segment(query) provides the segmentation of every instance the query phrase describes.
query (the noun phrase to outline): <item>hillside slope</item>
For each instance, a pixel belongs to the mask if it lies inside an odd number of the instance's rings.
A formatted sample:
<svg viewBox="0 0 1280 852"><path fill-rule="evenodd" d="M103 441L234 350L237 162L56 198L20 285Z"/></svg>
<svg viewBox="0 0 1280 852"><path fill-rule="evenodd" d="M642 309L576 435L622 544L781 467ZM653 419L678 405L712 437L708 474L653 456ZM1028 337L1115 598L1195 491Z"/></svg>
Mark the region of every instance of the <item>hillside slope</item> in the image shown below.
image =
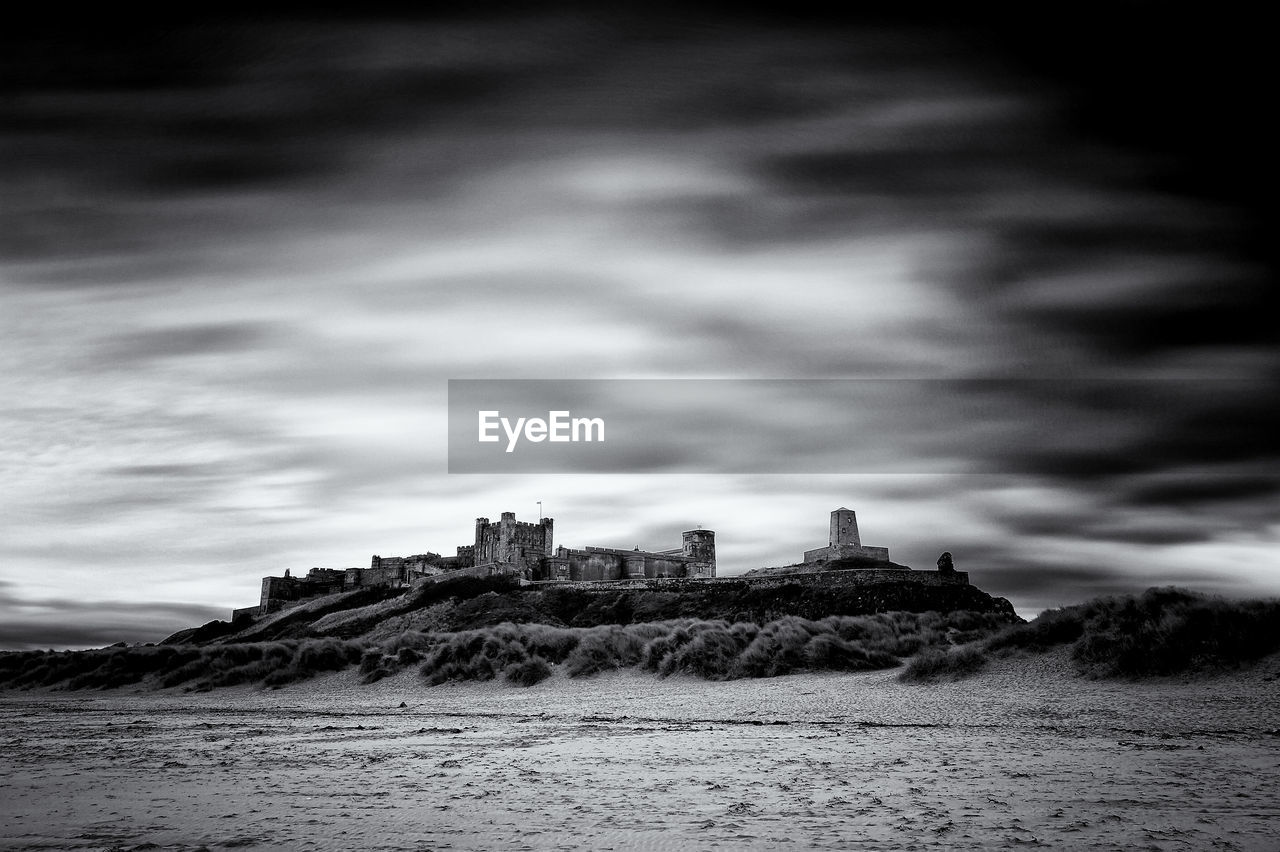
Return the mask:
<svg viewBox="0 0 1280 852"><path fill-rule="evenodd" d="M522 586L511 577L484 578L460 577L402 592L368 590L321 598L245 625L216 622L169 637L163 644L217 644L326 637L349 639L380 638L408 630L431 631L470 630L508 623L577 627L653 622L685 618L763 624L789 615L816 620L833 615L865 615L882 612L942 612L969 611L999 615L1013 622L1019 620L1006 599L993 597L972 585L928 586L900 581L829 587L800 578L766 587L747 581L722 580L707 586L684 584L678 590L585 588L570 586Z"/></svg>

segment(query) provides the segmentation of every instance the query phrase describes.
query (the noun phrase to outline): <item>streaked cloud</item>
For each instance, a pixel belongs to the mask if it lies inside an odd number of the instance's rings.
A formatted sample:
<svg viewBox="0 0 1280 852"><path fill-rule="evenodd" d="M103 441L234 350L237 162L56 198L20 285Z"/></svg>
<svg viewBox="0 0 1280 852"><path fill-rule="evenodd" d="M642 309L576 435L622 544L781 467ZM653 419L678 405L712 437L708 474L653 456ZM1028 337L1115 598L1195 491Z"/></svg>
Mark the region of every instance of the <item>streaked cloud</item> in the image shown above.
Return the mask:
<svg viewBox="0 0 1280 852"><path fill-rule="evenodd" d="M84 627L68 644L152 636L141 613L172 621L255 601L260 575L465 544L472 518L546 503L566 544L644 544L698 521L717 530L726 571L788 562L825 536L824 513L843 503L858 509L868 537L921 568L949 549L979 584L1027 609L1169 581L1239 592L1279 592L1275 394L1280 362L1258 191L1247 177L1263 160L1246 120L1240 56L1216 65L1183 63L1186 40L1223 22L1166 20L1164 40L1124 40L1146 24L1127 11L1076 33L1092 50L1088 68L1007 19L980 13L962 33L886 14L821 27L704 15L588 16L545 8L473 17L220 22L117 34L88 25L15 31L5 38L0 144L0 475L0 568L14 607L35 603ZM774 407L739 414L776 423L775 440L727 449L776 459L774 476L681 476L709 450L694 433L656 441L648 477L447 477L444 418L448 378L885 378L1014 380L964 417L942 404L932 419L842 413L840 406L778 399L788 415L846 426L821 445L796 446ZM899 451L993 475L793 476L787 461L849 450L872 454ZM5 643L59 644L37 621L8 621ZM95 609L63 604L71 587L86 601L139 600ZM1176 100L1209 80L1223 100Z"/></svg>

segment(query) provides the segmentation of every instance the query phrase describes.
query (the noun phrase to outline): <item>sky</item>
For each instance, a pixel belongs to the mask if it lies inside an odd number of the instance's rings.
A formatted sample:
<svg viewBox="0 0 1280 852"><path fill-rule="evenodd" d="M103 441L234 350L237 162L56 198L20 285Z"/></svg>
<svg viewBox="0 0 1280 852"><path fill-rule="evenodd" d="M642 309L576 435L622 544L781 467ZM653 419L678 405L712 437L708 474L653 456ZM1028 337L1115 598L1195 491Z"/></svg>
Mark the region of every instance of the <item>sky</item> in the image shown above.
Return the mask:
<svg viewBox="0 0 1280 852"><path fill-rule="evenodd" d="M983 590L1011 599L1020 614L1170 583L1231 596L1280 594L1280 413L1275 404L1280 372L1266 182L1273 139L1261 120L1262 29L1224 14L1194 17L1141 3L1081 8L1049 20L918 6L839 20L697 11L608 14L549 4L512 5L484 15L155 19L144 25L38 20L3 35L0 92L0 648L92 646L157 639L257 602L261 577L467 545L477 516L555 517L557 544L668 549L694 525L716 530L720 575L791 563L826 541L828 512L842 505L857 510L864 543L889 547L894 561L928 569L945 549ZM865 411L802 391L729 403L706 416L647 427L660 450L629 474L448 474L446 436L449 379L642 379L982 380L988 390L961 407L926 397ZM724 423L768 421L752 441L723 441Z"/></svg>

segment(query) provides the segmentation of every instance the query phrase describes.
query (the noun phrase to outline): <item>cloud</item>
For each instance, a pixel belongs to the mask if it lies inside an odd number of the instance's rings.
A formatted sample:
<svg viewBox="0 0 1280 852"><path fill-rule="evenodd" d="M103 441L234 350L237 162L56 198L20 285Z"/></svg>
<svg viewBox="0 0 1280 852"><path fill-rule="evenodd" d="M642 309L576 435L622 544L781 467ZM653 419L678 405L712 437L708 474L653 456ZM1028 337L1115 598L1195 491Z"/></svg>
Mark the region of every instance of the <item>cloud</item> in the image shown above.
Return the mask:
<svg viewBox="0 0 1280 852"><path fill-rule="evenodd" d="M1260 501L1269 498L1274 502L1280 495L1280 480L1251 473L1232 474L1226 471L1207 473L1190 471L1185 473L1175 471L1142 479L1131 484L1124 497L1133 504L1144 505L1184 507L1196 507L1200 505Z"/></svg>
<svg viewBox="0 0 1280 852"><path fill-rule="evenodd" d="M125 335L119 335L103 341L93 363L118 367L129 367L148 361L189 356L233 354L258 348L279 329L271 324L256 322L237 322L239 323L189 324L152 329L136 329Z"/></svg>
<svg viewBox="0 0 1280 852"><path fill-rule="evenodd" d="M202 479L222 473L222 468L218 465L210 463L201 464L151 464L129 465L113 468L110 473L124 477L161 478L193 478Z"/></svg>
<svg viewBox="0 0 1280 852"><path fill-rule="evenodd" d="M109 601L121 585L165 580L165 597L252 602L259 576L293 566L365 564L369 553L451 548L474 517L548 498L571 544L667 536L679 517L722 527L720 549L735 570L786 562L824 533L823 512L847 502L884 524L884 543L926 567L943 548L975 563L975 581L1043 601L1183 578L1223 582L1275 538L1277 340L1263 222L1265 157L1244 51L1197 64L1199 31L1222 31L1225 22L1164 15L1152 39L1146 14L1123 11L1059 21L1092 56L1084 65L1027 21L974 9L974 25L958 35L950 8L912 21L895 12L813 28L770 17L729 21L711 14L587 15L544 7L474 16L155 23L126 33L65 20L3 36L0 238L0 468L6 480L0 555L36 598L70 586ZM690 400L699 422L641 411L647 443L628 461L647 476L463 477L445 475L445 383L448 378L862 378L974 380L968 387L919 384L872 405L795 390L744 400ZM769 469L770 475L679 477L680 471ZM821 472L889 468L894 477L821 477ZM981 471L953 480L911 471Z"/></svg>
<svg viewBox="0 0 1280 852"><path fill-rule="evenodd" d="M104 646L118 642L156 642L179 630L218 618L227 619L230 613L220 608L201 605L155 601L85 600L66 597L24 598L14 594L17 583L0 581L0 649L23 650L39 648L72 649Z"/></svg>

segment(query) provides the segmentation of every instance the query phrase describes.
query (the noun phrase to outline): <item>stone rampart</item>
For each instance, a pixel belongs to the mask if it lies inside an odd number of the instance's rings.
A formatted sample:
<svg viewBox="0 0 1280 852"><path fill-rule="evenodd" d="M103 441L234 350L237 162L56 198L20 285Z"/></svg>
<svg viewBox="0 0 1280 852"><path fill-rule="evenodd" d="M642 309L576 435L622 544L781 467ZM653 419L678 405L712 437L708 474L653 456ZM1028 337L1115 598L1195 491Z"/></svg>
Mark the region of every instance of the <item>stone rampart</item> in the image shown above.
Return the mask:
<svg viewBox="0 0 1280 852"><path fill-rule="evenodd" d="M856 558L872 559L885 562L890 561L888 547L840 545L805 551L803 555L803 562L808 563L841 559Z"/></svg>
<svg viewBox="0 0 1280 852"><path fill-rule="evenodd" d="M853 569L847 570L754 576L703 578L661 578L558 582L534 582L535 586L564 587L590 591L612 592L625 591L677 591L746 584L760 589L777 588L791 584L833 587L863 586L881 584L914 584L933 587L970 585L967 572L941 573L937 571L892 569Z"/></svg>
<svg viewBox="0 0 1280 852"><path fill-rule="evenodd" d="M499 576L520 576L522 572L521 566L514 563L488 563L458 569L435 575L426 575L415 577L412 583L414 587L442 582L464 577L485 578Z"/></svg>

